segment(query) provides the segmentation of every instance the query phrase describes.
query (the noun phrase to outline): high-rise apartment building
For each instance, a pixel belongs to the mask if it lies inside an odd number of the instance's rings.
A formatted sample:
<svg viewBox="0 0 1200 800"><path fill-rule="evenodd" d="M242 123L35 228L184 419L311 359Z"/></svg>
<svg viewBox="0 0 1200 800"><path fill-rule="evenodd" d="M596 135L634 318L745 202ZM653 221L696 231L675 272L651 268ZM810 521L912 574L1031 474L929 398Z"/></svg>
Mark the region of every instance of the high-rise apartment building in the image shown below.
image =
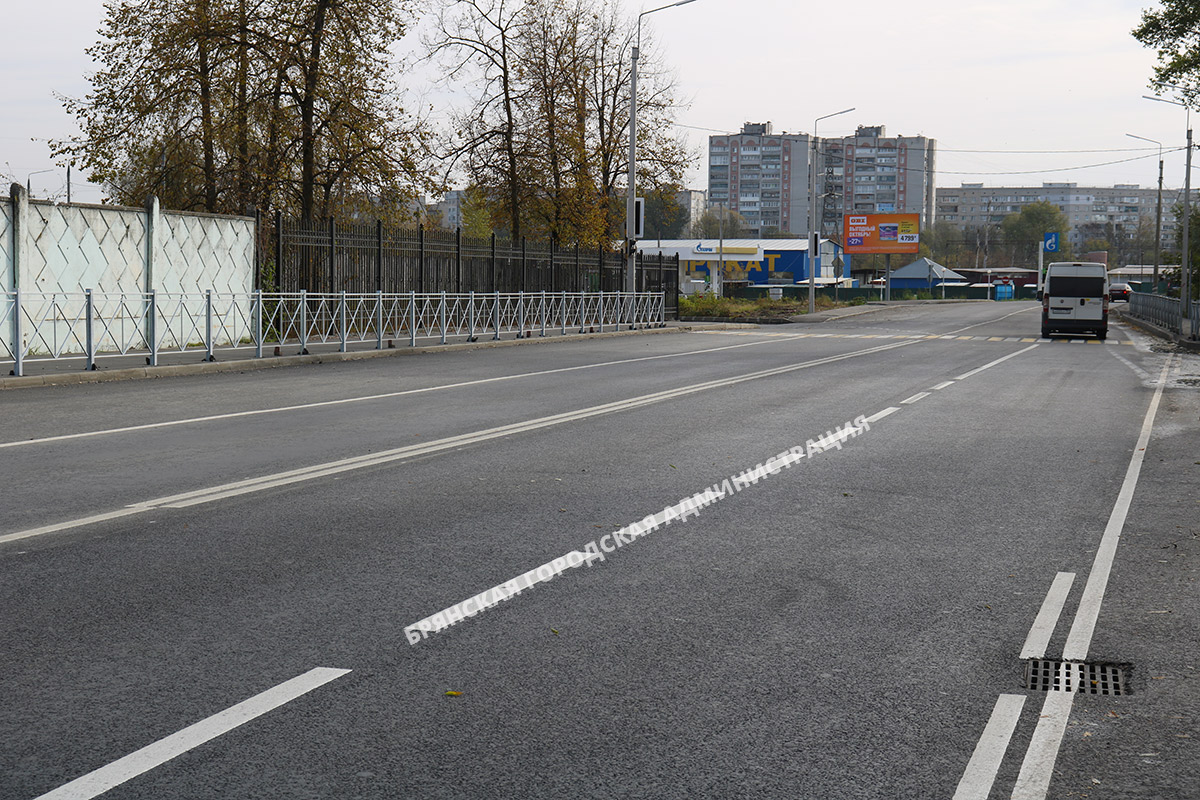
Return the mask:
<svg viewBox="0 0 1200 800"><path fill-rule="evenodd" d="M740 134L710 136L708 199L710 208L725 208L737 212L745 219L747 235L756 238L771 230L804 235L808 232L808 166L810 138L807 134L774 134L771 123L744 123Z"/></svg>
<svg viewBox="0 0 1200 800"><path fill-rule="evenodd" d="M838 237L843 213L918 213L924 226L935 220L935 140L924 137L887 136L884 126L860 127L853 136L818 139L818 216L822 223L822 236ZM808 235L810 215L810 163L811 143L810 134L775 134L770 123L744 123L740 134L709 137L709 204L735 210L745 219L749 235L760 236L772 230L799 235Z"/></svg>
<svg viewBox="0 0 1200 800"><path fill-rule="evenodd" d="M885 126L859 126L854 134L839 138L820 138L818 142L819 155L822 235L837 235L843 214L856 213L919 213L922 229L936 220L935 186L936 141L923 136L887 136Z"/></svg>

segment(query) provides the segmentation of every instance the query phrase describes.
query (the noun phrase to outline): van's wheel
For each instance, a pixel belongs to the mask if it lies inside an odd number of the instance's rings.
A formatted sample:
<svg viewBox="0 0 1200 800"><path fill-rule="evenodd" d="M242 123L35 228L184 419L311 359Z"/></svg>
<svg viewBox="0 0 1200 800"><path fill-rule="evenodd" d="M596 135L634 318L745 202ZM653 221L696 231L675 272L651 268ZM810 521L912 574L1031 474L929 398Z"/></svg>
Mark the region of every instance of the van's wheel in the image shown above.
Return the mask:
<svg viewBox="0 0 1200 800"><path fill-rule="evenodd" d="M1041 330L1041 338L1046 339L1050 337L1050 332L1048 328L1043 327Z"/></svg>

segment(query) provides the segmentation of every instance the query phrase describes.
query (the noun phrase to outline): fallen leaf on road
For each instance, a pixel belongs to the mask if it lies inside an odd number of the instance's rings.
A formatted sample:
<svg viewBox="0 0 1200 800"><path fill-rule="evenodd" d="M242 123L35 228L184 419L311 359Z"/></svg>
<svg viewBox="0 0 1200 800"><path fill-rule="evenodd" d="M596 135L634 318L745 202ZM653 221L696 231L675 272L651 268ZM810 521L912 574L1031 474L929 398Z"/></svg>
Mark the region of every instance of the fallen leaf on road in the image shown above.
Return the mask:
<svg viewBox="0 0 1200 800"><path fill-rule="evenodd" d="M551 632L555 635L559 635L559 631L556 629L550 628Z"/></svg>
<svg viewBox="0 0 1200 800"><path fill-rule="evenodd" d="M459 691L447 690L444 695L448 696L457 697L462 695L463 693Z"/></svg>

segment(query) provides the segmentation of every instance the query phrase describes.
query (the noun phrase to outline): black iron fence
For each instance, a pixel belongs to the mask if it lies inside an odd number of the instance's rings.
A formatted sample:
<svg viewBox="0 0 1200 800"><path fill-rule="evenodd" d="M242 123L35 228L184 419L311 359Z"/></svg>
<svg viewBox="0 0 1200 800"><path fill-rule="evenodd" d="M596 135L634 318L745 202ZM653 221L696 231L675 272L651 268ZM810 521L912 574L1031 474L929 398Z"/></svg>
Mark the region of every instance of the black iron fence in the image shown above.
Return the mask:
<svg viewBox="0 0 1200 800"><path fill-rule="evenodd" d="M486 238L468 237L457 230L394 227L380 221L347 223L328 220L312 226L276 215L272 231L273 256L262 257L258 285L262 290L359 293L378 292L579 292L624 290L627 265L624 256L618 252L559 245L551 241L513 240L494 235ZM678 257L644 257L638 254L637 291L664 292L668 319L676 317L678 281Z"/></svg>

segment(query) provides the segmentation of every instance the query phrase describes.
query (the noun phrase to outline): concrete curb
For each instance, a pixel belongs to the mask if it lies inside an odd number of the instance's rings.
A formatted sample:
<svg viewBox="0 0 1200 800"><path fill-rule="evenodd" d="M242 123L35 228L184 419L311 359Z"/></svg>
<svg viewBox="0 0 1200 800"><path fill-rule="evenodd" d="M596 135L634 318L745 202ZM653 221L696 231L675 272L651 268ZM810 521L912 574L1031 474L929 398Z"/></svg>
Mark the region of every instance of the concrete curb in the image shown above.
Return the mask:
<svg viewBox="0 0 1200 800"><path fill-rule="evenodd" d="M1123 322L1159 338L1178 345L1186 349L1200 352L1200 341L1194 341L1152 323L1133 316L1124 311L1110 308L1110 315L1115 316Z"/></svg>
<svg viewBox="0 0 1200 800"><path fill-rule="evenodd" d="M572 334L520 339L510 339L376 350L371 350L257 358L199 363L46 374L42 375L0 377L0 391L41 386L73 385L234 372L244 372L314 364L350 362L370 359L528 345L652 334L665 334L687 332L693 328L668 325L662 327L600 333Z"/></svg>

